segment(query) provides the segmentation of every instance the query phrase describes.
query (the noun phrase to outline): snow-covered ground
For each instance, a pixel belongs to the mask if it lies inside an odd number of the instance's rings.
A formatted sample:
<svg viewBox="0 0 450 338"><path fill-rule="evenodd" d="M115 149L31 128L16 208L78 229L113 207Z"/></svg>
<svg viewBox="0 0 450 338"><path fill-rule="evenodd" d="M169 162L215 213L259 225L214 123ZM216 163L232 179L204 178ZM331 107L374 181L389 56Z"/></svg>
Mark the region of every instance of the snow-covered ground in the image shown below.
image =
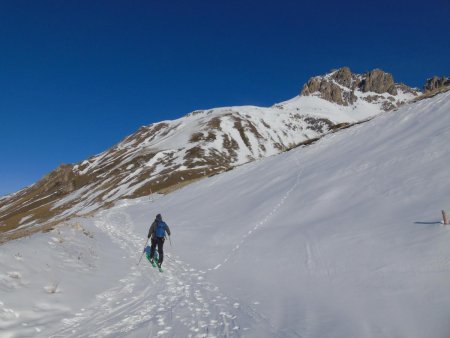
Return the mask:
<svg viewBox="0 0 450 338"><path fill-rule="evenodd" d="M450 291L450 228L440 223L440 209L450 209L450 92L379 116L368 122L325 137L315 144L248 164L226 173L205 179L165 196L154 196L118 202L115 207L98 213L91 217L77 219L52 231L4 244L0 251L0 328L2 337L225 337L450 337ZM156 213L161 213L172 230L172 244L166 243L165 271L161 274L144 259L137 265L149 226Z"/></svg>

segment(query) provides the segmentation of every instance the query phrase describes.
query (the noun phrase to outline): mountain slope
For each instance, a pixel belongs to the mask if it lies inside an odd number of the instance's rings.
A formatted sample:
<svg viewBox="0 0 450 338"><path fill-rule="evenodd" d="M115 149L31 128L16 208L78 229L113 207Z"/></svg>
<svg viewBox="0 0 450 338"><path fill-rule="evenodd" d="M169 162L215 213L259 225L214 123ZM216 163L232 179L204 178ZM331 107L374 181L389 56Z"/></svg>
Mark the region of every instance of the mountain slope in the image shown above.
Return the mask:
<svg viewBox="0 0 450 338"><path fill-rule="evenodd" d="M146 196L153 192L167 192L199 179L226 171L253 160L273 155L303 144L308 144L328 133L375 116L381 112L395 108L416 97L419 92L404 85L394 83L392 75L376 70L363 74L353 74L347 67L319 77L314 77L307 83L300 96L267 108L250 106L218 108L193 112L177 120L162 122L143 127L112 148L75 165L62 165L35 184L0 200L0 227L2 234L0 243L39 230L48 229L60 222L76 215L88 214L97 209L107 207L119 199Z"/></svg>
<svg viewBox="0 0 450 338"><path fill-rule="evenodd" d="M450 230L439 223L441 209L450 209L449 167L450 163L450 93L444 93L381 115L371 121L327 136L308 147L302 147L239 167L232 171L204 179L170 194L117 202L113 207L44 234L5 243L1 250L0 326L9 336L23 336L33 332L38 337L59 337L226 336L241 337L448 337L450 327L448 323L450 266ZM159 274L144 261L136 267L150 223L156 213L161 213L172 229L172 246L166 242L166 272ZM34 249L41 259L33 261Z"/></svg>

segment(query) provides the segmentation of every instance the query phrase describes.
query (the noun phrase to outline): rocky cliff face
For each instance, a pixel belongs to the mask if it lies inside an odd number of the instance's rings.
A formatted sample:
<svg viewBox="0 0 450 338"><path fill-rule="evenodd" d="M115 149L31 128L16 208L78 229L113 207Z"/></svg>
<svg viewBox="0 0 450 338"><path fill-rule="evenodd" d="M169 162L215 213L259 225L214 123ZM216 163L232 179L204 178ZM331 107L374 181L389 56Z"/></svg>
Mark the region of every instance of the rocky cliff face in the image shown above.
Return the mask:
<svg viewBox="0 0 450 338"><path fill-rule="evenodd" d="M450 86L450 77L442 76L443 77L434 76L434 77L427 79L425 83L424 88L425 92L432 92Z"/></svg>
<svg viewBox="0 0 450 338"><path fill-rule="evenodd" d="M355 74L347 67L343 67L328 74L311 78L304 86L300 94L302 96L316 95L323 99L341 105L346 106L353 105L359 98L368 102L381 102L384 111L388 111L397 107L405 102L402 97L396 97L399 93L404 94L411 94L416 96L421 92L402 84L396 84L392 75L379 69L375 69L363 74ZM365 94L367 95L358 95L358 93Z"/></svg>
<svg viewBox="0 0 450 338"><path fill-rule="evenodd" d="M33 185L9 196L0 198L0 242L47 228L51 225L77 215L85 215L97 209L107 207L119 199L143 197L156 192L165 193L199 179L226 171L253 160L277 154L298 146L308 144L326 134L359 122L395 107L416 95L416 91L404 85L395 84L391 75L377 69L362 75L353 73L345 67L325 75L312 78L303 88L301 95L268 108L251 106L229 107L195 111L177 120L158 123L142 127L136 132L106 151L74 165L62 165Z"/></svg>
<svg viewBox="0 0 450 338"><path fill-rule="evenodd" d="M374 92L380 94L387 93L393 95L397 95L397 90L392 75L381 70L375 69L363 75L361 81L357 86L364 92Z"/></svg>

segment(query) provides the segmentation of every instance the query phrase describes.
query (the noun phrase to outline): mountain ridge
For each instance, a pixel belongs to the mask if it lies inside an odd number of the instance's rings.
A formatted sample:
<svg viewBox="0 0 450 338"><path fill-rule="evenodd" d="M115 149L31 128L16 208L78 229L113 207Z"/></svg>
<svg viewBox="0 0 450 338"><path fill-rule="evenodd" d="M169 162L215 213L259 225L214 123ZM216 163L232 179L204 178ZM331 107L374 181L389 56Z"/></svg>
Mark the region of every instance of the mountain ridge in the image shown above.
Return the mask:
<svg viewBox="0 0 450 338"><path fill-rule="evenodd" d="M76 164L63 164L34 184L15 193L0 199L0 224L2 235L0 242L22 235L28 229L44 227L76 215L87 214L97 209L107 207L119 199L146 196L156 192L165 193L199 179L226 171L243 164L313 142L324 135L374 117L380 113L394 109L420 96L420 91L394 82L392 75L377 69L363 74L353 74L347 66L321 76L311 78L304 86L299 96L266 108L254 106L235 106L193 111L178 119L159 122L142 127L111 148Z"/></svg>

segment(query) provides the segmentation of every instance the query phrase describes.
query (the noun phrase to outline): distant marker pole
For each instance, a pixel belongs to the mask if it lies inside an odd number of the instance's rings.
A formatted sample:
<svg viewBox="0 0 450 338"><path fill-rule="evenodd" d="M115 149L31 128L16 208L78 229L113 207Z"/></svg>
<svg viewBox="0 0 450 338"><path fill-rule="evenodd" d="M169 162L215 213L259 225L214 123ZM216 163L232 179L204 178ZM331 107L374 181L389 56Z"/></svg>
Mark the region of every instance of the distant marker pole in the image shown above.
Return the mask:
<svg viewBox="0 0 450 338"><path fill-rule="evenodd" d="M447 213L443 210L442 209L443 224L445 225L449 225L449 221Z"/></svg>

